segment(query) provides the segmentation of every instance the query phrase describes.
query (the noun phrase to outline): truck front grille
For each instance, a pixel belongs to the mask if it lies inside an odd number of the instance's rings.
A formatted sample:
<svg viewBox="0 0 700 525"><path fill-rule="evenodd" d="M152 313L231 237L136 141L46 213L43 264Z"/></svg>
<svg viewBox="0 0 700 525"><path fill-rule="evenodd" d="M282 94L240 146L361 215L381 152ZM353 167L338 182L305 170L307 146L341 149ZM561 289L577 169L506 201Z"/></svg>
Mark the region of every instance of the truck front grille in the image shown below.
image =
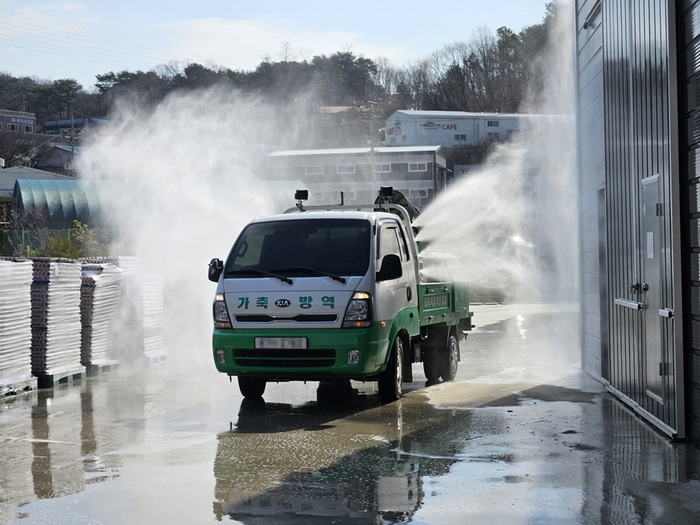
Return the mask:
<svg viewBox="0 0 700 525"><path fill-rule="evenodd" d="M239 323L269 323L285 321L291 321L297 323L332 323L336 322L338 318L338 314L297 314L299 315L285 317L263 314L259 315L235 315L235 321Z"/></svg>
<svg viewBox="0 0 700 525"><path fill-rule="evenodd" d="M234 349L233 352L236 365L250 367L289 368L309 368L330 367L335 364L335 349Z"/></svg>

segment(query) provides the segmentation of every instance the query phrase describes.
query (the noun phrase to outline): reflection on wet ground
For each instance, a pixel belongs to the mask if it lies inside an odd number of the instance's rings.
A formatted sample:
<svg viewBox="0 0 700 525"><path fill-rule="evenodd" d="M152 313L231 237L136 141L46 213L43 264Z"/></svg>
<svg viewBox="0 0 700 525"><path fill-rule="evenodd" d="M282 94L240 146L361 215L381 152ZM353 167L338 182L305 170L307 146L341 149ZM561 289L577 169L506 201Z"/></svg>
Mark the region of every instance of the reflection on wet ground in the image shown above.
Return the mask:
<svg viewBox="0 0 700 525"><path fill-rule="evenodd" d="M670 442L630 412L578 369L577 339L566 328L575 326L576 312L528 314L526 309L511 320L478 328L463 345L458 380L425 388L418 364L406 396L396 403L381 405L373 385L354 383L355 392L322 390L317 401L316 384L270 384L263 402L242 401L235 387L206 367L175 367L143 372L119 372L0 402L0 523L203 523L220 521L250 524L367 523L606 523L692 523L700 521L700 455L694 446Z"/></svg>
<svg viewBox="0 0 700 525"><path fill-rule="evenodd" d="M283 404L259 406L252 411L243 410L233 431L219 435L214 471L216 479L216 516L228 515L244 523L269 522L270 516L295 515L300 523L309 523L312 516L321 523L330 518L352 519L354 523L375 523L379 516L390 523L404 521L419 508L423 500L422 477L443 475L455 461L464 439L468 439L470 414L447 412L435 409L417 397L415 402L405 400L379 407L367 401L375 396L360 396L341 410L343 417L337 411L319 412L308 407L294 407ZM297 420L303 413L304 428L298 428ZM271 424L278 430L271 433Z"/></svg>

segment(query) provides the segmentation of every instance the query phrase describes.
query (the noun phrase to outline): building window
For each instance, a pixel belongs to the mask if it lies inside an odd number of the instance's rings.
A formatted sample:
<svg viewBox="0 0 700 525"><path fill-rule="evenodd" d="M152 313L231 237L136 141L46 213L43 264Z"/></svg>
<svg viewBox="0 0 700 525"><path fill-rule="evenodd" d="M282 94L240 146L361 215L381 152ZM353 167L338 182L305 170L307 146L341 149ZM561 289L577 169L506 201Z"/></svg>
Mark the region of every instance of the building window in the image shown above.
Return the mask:
<svg viewBox="0 0 700 525"><path fill-rule="evenodd" d="M9 123L8 126L8 131L18 131L18 126L17 124Z"/></svg>
<svg viewBox="0 0 700 525"><path fill-rule="evenodd" d="M390 173L391 171L391 164L386 163L388 164L376 164L374 165L374 169L376 173Z"/></svg>
<svg viewBox="0 0 700 525"><path fill-rule="evenodd" d="M33 131L33 126L28 125L24 125L23 128L25 133L32 133Z"/></svg>
<svg viewBox="0 0 700 525"><path fill-rule="evenodd" d="M427 171L427 163L422 162L424 163L410 163L408 164L408 168L409 172L423 172Z"/></svg>
<svg viewBox="0 0 700 525"><path fill-rule="evenodd" d="M500 138L500 134L497 132L488 132L487 135L488 139L494 140L498 140Z"/></svg>
<svg viewBox="0 0 700 525"><path fill-rule="evenodd" d="M292 170L288 167L274 167L274 172L276 176L281 176L290 175Z"/></svg>
<svg viewBox="0 0 700 525"><path fill-rule="evenodd" d="M340 174L354 174L355 172L355 165L338 165L337 168L337 173Z"/></svg>
<svg viewBox="0 0 700 525"><path fill-rule="evenodd" d="M466 142L466 134L455 134L454 136L454 140L457 142Z"/></svg>
<svg viewBox="0 0 700 525"><path fill-rule="evenodd" d="M305 173L308 175L321 175L324 173L323 166L306 166Z"/></svg>
<svg viewBox="0 0 700 525"><path fill-rule="evenodd" d="M495 120L491 120L487 121L487 127L499 127L499 121Z"/></svg>
<svg viewBox="0 0 700 525"><path fill-rule="evenodd" d="M0 123L0 130L1 132L3 128L3 124L1 121Z"/></svg>

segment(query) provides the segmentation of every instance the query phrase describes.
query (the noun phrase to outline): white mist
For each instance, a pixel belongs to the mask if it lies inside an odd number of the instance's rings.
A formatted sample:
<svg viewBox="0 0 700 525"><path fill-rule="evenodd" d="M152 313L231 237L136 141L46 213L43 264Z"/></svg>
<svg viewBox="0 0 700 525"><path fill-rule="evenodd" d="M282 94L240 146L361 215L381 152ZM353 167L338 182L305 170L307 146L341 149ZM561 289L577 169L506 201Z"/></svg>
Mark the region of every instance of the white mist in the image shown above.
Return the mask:
<svg viewBox="0 0 700 525"><path fill-rule="evenodd" d="M140 258L142 273L162 276L165 296L165 342L168 352L178 352L180 361L194 358L204 366L211 365L211 306L215 285L207 280L207 264L212 257L224 258L242 227L255 216L281 211L258 182L264 178L262 162L265 152L258 145L274 143L277 125L273 108L221 88L172 95L155 107L148 108L136 102L122 101L110 119L111 125L92 141L80 160L80 174L87 179L100 180L109 191L109 202L106 207L109 221L119 234L113 248L113 255L134 255Z"/></svg>
<svg viewBox="0 0 700 525"><path fill-rule="evenodd" d="M535 306L522 304L499 307L518 315L507 324L490 325L489 330L504 332L497 339L499 347L489 358L499 371L495 374L473 376L469 381L499 384L519 381L522 389L541 384L561 384L571 387L570 379L580 379L580 351L579 282L578 189L576 172L574 38L572 5L561 5L546 54L541 58L548 67L541 92L534 91L521 113L541 115L528 130L496 148L478 173L459 180L430 205L419 218L422 239L432 242L428 249L449 252L459 257L464 266L472 291L482 291L481 299L494 295L509 302L541 303ZM470 337L462 349L462 367L468 367L471 359L478 363L480 355L492 348L492 336ZM474 321L477 326L488 325L476 313ZM498 290L499 294L483 293L483 289ZM540 317L534 312L554 314Z"/></svg>
<svg viewBox="0 0 700 525"><path fill-rule="evenodd" d="M574 32L571 5L562 5L545 54L541 60L548 64L542 93L533 90L521 113L538 115L529 128L495 149L477 173L458 180L426 209L416 222L421 228L420 240L430 241L430 249L449 252L459 257L474 288L499 288L508 300L562 301L575 302L579 292L576 160L574 105Z"/></svg>

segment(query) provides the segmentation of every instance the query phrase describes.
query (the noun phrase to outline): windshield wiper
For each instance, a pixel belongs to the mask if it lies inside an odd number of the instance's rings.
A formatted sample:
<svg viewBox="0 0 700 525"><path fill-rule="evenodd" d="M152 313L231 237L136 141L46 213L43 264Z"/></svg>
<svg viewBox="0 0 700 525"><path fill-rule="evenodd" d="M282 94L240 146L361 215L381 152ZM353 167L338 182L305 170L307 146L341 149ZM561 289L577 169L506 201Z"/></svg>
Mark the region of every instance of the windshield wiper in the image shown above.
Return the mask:
<svg viewBox="0 0 700 525"><path fill-rule="evenodd" d="M243 268L236 270L231 270L225 273L225 277L230 275L239 274L252 274L262 276L270 277L278 279L288 284L292 285L293 281L287 277L279 275L273 273L251 268Z"/></svg>
<svg viewBox="0 0 700 525"><path fill-rule="evenodd" d="M317 269L304 266L296 266L296 267L277 269L272 271L279 272L292 272L301 271L314 274L328 277L341 283L342 284L346 284L346 279L337 275Z"/></svg>

